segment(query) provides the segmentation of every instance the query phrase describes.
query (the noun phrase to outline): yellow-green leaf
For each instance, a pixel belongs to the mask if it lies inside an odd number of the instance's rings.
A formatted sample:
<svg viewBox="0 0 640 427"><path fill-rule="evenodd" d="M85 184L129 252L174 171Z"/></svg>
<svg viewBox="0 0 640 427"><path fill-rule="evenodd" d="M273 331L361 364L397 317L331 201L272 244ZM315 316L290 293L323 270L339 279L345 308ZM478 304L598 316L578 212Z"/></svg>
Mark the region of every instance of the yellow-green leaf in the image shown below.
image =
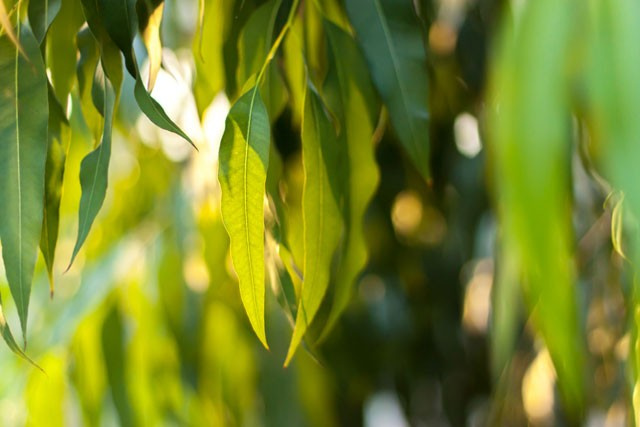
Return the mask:
<svg viewBox="0 0 640 427"><path fill-rule="evenodd" d="M368 254L363 226L365 212L379 182L379 173L375 160L373 139L376 115L379 107L364 59L360 53L352 37L333 23L326 21L324 26L327 36L328 44L329 70L325 87L326 98L330 109L340 121L340 141L347 151L343 165L340 169L333 171L343 183L342 207L344 220L347 230L337 274L332 307L325 327L320 340L324 339L331 330L350 301L352 289L367 262Z"/></svg>
<svg viewBox="0 0 640 427"><path fill-rule="evenodd" d="M254 87L239 98L232 107L227 118L219 154L219 179L222 191L221 209L224 223L231 240L231 255L238 278L241 298L253 329L266 348L267 346L264 317L265 280L264 241L264 196L269 157L270 135L269 117L258 88Z"/></svg>
<svg viewBox="0 0 640 427"><path fill-rule="evenodd" d="M302 145L304 172L305 176L304 180L302 209L304 232L304 273L300 298L293 335L285 363L285 367L290 362L308 327L313 320L327 291L331 274L332 259L341 237L343 223L339 203L342 190L339 175L335 173L340 166L342 150L333 125L320 97L310 84L306 92L302 122Z"/></svg>

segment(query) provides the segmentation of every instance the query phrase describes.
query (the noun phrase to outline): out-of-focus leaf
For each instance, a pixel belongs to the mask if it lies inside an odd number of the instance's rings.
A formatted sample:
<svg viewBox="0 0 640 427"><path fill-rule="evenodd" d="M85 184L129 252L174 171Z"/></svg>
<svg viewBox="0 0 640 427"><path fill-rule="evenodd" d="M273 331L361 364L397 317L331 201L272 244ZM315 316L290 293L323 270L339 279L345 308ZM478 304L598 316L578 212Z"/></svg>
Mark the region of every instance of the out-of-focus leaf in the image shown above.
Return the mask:
<svg viewBox="0 0 640 427"><path fill-rule="evenodd" d="M65 420L66 376L66 362L64 357L60 355L50 353L40 360L46 375L39 371L33 371L29 377L25 393L28 411L27 427L36 427L44 425L54 427L62 427L66 425Z"/></svg>
<svg viewBox="0 0 640 427"><path fill-rule="evenodd" d="M341 184L335 171L339 168L342 152L333 125L320 97L311 84L307 89L305 100L305 108L302 120L302 146L305 177L303 193L304 257L304 272L301 295L293 335L285 363L285 367L289 363L317 312L328 288L331 272L332 259L342 233L342 220L340 208L338 203L341 191Z"/></svg>
<svg viewBox="0 0 640 427"><path fill-rule="evenodd" d="M18 48L20 53L26 56L26 54L17 37L15 32L5 5L4 1L0 1L0 29L4 31L13 44Z"/></svg>
<svg viewBox="0 0 640 427"><path fill-rule="evenodd" d="M273 44L274 33L276 29L276 19L283 0L270 0L255 10L243 28L238 41L238 65L237 82L241 90L244 86L255 84L254 79L261 69ZM265 103L272 122L280 115L286 104L286 95L282 78L277 69L276 64L271 63L268 67L260 87L261 96Z"/></svg>
<svg viewBox="0 0 640 427"><path fill-rule="evenodd" d="M566 68L570 52L569 43L572 26L574 1L540 0L526 4L513 32L504 32L492 81L491 110L492 151L499 197L497 201L505 251L515 257L515 262L522 268L524 296L532 313L533 323L544 339L557 373L559 386L570 417L581 417L585 397L583 381L585 345L579 324L572 244L570 177L567 171L570 166L569 98Z"/></svg>
<svg viewBox="0 0 640 427"><path fill-rule="evenodd" d="M49 27L60 10L61 6L61 0L30 0L28 4L28 16L30 25L35 36L39 44L42 44Z"/></svg>
<svg viewBox="0 0 640 427"><path fill-rule="evenodd" d="M49 90L48 146L45 173L45 195L42 230L40 242L40 248L44 258L49 276L50 292L52 297L54 290L53 267L58 236L59 220L59 213L66 157L66 153L70 135L70 128L65 124L66 118L50 87Z"/></svg>
<svg viewBox="0 0 640 427"><path fill-rule="evenodd" d="M78 33L77 40L79 53L79 57L76 69L78 85L78 91L82 114L92 136L94 141L99 141L102 132L103 122L103 117L95 106L91 95L94 77L99 61L100 54L96 40L89 29L85 28Z"/></svg>
<svg viewBox="0 0 640 427"><path fill-rule="evenodd" d="M117 411L119 419L121 425L126 427L134 425L133 415L126 383L126 371L127 367L125 361L124 327L121 312L115 302L106 316L102 328L101 339L107 377L111 392L111 395Z"/></svg>
<svg viewBox="0 0 640 427"><path fill-rule="evenodd" d="M589 107L588 116L593 144L590 150L593 157L601 162L606 175L616 190L620 190L625 197L613 210L612 227L612 239L616 250L621 251L620 238L617 231L621 230L622 208L636 221L640 218L640 190L637 177L637 161L640 157L640 147L637 140L640 129L640 122L636 119L640 113L640 81L636 78L640 68L640 57L632 40L640 35L637 21L640 17L640 5L633 1L621 0L588 2L588 32L591 36L588 40L587 71L586 75L589 91ZM640 424L640 355L638 351L640 322L639 310L640 298L635 278L629 307L631 327L630 360L631 381L634 385L631 399L635 424ZM640 240L636 231L628 249L624 254L631 260L636 274L640 265Z"/></svg>
<svg viewBox="0 0 640 427"><path fill-rule="evenodd" d="M258 337L267 348L264 317L265 289L264 238L264 218L263 203L265 191L266 176L269 160L270 130L268 113L256 86L239 98L232 107L227 117L219 155L220 161L219 176L222 192L221 208L224 223L231 240L231 255L238 277L242 301L252 326Z"/></svg>
<svg viewBox="0 0 640 427"><path fill-rule="evenodd" d="M149 91L153 90L157 76L161 66L162 60L162 44L160 36L160 31L164 6L164 2L155 0L143 0L138 2L138 16L143 40L147 49L149 66L148 87Z"/></svg>
<svg viewBox="0 0 640 427"><path fill-rule="evenodd" d="M304 32L304 24L302 16L297 16L292 25L283 44L284 58L284 73L286 80L286 85L290 96L292 119L296 127L300 125L304 108L304 100L306 84L305 77L305 56L304 41L303 36Z"/></svg>
<svg viewBox="0 0 640 427"><path fill-rule="evenodd" d="M126 68L135 79L134 96L142 112L155 124L161 128L179 135L195 147L191 140L168 116L160 104L152 97L144 86L138 66L133 47L133 41L138 29L138 20L136 12L136 0L98 0L98 9L103 20L105 29L113 41L124 54Z"/></svg>
<svg viewBox="0 0 640 427"><path fill-rule="evenodd" d="M378 104L365 62L352 38L332 22L326 21L324 26L327 36L328 44L329 70L324 90L329 108L340 120L340 143L347 151L342 167L331 172L343 183L342 194L344 199L341 203L345 225L347 230L337 274L331 310L320 340L324 339L332 329L349 302L354 284L366 264L368 256L363 226L365 212L379 182L379 172L375 161L373 137Z"/></svg>
<svg viewBox="0 0 640 427"><path fill-rule="evenodd" d="M106 193L108 182L108 170L111 153L111 145L114 110L119 96L120 87L114 88L109 80L105 76L101 68L97 68L94 86L101 88L103 96L104 127L101 141L99 145L83 159L80 171L80 182L82 189L79 212L78 234L69 266L70 267L87 237L91 227L103 203Z"/></svg>
<svg viewBox="0 0 640 427"><path fill-rule="evenodd" d="M24 359L42 372L42 368L39 366L28 357L16 342L11 331L10 327L5 318L3 310L3 304L0 296L0 333L10 350Z"/></svg>
<svg viewBox="0 0 640 427"><path fill-rule="evenodd" d="M233 0L202 0L200 4L200 11L201 21L199 29L193 41L192 49L196 70L193 91L199 113L201 117L206 109L213 100L216 94L225 88L225 71L223 53L223 46L226 34L234 21L232 17Z"/></svg>
<svg viewBox="0 0 640 427"><path fill-rule="evenodd" d="M47 151L47 124L48 118L47 79L37 42L28 26L24 25L18 30L19 42L23 47L27 56L21 55L15 45L6 37L0 37L0 81L4 83L0 94L0 178L0 237L2 244L2 253L9 286L17 307L25 343L30 292L43 218L44 182Z"/></svg>
<svg viewBox="0 0 640 427"><path fill-rule="evenodd" d="M351 22L357 33L357 38L369 65L375 86L389 109L390 117L397 135L415 166L425 179L429 179L429 166L428 79L426 58L421 29L411 1L403 0L348 0L346 4Z"/></svg>
<svg viewBox="0 0 640 427"><path fill-rule="evenodd" d="M63 0L61 8L48 30L46 44L46 61L50 74L51 83L58 101L66 114L69 94L75 82L76 77L75 70L77 59L78 45L76 39L78 31L84 22L84 18L80 0Z"/></svg>

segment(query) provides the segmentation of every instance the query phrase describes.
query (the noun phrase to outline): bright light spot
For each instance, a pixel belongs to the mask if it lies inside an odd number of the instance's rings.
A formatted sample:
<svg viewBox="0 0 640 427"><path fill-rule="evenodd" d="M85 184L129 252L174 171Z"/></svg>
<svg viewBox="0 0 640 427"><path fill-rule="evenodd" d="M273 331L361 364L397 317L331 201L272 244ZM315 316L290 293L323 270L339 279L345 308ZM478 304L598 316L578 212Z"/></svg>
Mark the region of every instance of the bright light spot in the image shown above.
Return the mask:
<svg viewBox="0 0 640 427"><path fill-rule="evenodd" d="M487 329L491 304L491 293L493 277L492 272L479 272L473 275L466 288L463 312L463 324L465 329L471 332L478 333L485 333Z"/></svg>
<svg viewBox="0 0 640 427"><path fill-rule="evenodd" d="M408 427L409 424L405 417L398 398L396 394L391 392L386 391L376 393L367 399L364 406L364 427Z"/></svg>
<svg viewBox="0 0 640 427"><path fill-rule="evenodd" d="M220 144L225 128L225 121L230 108L230 103L224 92L220 92L205 111L203 117L203 125L204 137L210 150L214 155L216 160Z"/></svg>
<svg viewBox="0 0 640 427"><path fill-rule="evenodd" d="M460 153L469 158L475 157L482 150L482 144L480 138L477 119L469 113L462 113L456 117L454 125L455 142L457 148Z"/></svg>
<svg viewBox="0 0 640 427"><path fill-rule="evenodd" d="M616 343L615 348L615 354L618 359L622 361L627 360L629 352L630 336L628 332Z"/></svg>
<svg viewBox="0 0 640 427"><path fill-rule="evenodd" d="M548 351L545 349L540 351L525 373L522 383L522 396L524 408L527 415L532 424L536 425L541 424L552 424L554 400L554 385L556 376L554 368L550 357Z"/></svg>
<svg viewBox="0 0 640 427"><path fill-rule="evenodd" d="M203 293L208 289L210 280L209 273L205 261L200 253L195 251L186 258L183 267L183 275L187 286L197 293Z"/></svg>
<svg viewBox="0 0 640 427"><path fill-rule="evenodd" d="M392 209L392 221L395 231L401 236L406 237L415 234L421 223L423 211L422 203L417 193L410 191L403 191L395 199Z"/></svg>
<svg viewBox="0 0 640 427"><path fill-rule="evenodd" d="M595 354L601 355L605 353L613 346L614 342L614 338L611 333L604 328L598 327L589 332L588 339L589 349Z"/></svg>

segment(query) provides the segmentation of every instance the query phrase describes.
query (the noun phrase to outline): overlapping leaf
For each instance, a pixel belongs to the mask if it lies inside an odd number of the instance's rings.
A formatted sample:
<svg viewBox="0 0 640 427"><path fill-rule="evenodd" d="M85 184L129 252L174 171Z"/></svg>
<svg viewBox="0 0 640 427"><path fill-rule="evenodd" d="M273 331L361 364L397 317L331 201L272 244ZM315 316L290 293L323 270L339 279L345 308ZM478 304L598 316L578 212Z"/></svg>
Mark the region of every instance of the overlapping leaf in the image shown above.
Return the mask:
<svg viewBox="0 0 640 427"><path fill-rule="evenodd" d="M325 21L324 27L327 35L328 45L329 69L325 89L328 106L340 121L340 143L347 151L342 167L332 171L343 184L341 201L346 232L343 251L337 273L331 311L320 340L324 338L331 330L349 302L353 286L367 262L367 249L363 227L366 209L378 185L379 173L375 160L373 135L378 104L365 62L354 41L348 34L331 22Z"/></svg>
<svg viewBox="0 0 640 427"><path fill-rule="evenodd" d="M375 86L389 109L390 117L397 135L415 166L425 179L429 179L429 165L428 80L425 51L420 25L414 11L412 2L404 0L348 0L346 4L350 20L357 33L357 38L368 62Z"/></svg>
<svg viewBox="0 0 640 427"><path fill-rule="evenodd" d="M305 177L303 193L304 255L304 276L300 300L294 330L285 365L289 363L309 326L313 320L326 293L329 284L333 256L341 237L343 223L339 203L342 190L338 175L334 173L340 166L343 153L333 125L320 97L311 85L306 90L304 109L302 120L302 146Z"/></svg>
<svg viewBox="0 0 640 427"><path fill-rule="evenodd" d="M60 10L62 1L60 0L30 0L28 4L28 12L29 22L33 32L39 44L42 44L49 27Z"/></svg>

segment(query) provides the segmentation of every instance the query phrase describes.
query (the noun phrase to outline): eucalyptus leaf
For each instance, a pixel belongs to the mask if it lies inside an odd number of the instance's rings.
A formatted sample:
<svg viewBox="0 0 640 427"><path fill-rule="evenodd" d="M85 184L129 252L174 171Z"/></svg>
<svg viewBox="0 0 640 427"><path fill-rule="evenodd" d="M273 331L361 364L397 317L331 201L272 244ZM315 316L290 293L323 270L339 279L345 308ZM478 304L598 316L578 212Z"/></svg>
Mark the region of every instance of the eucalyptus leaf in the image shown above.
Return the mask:
<svg viewBox="0 0 640 427"><path fill-rule="evenodd" d="M45 168L47 152L47 125L48 119L47 80L37 41L27 25L18 25L18 43L23 46L26 56L21 54L15 44L7 37L0 37L0 81L4 83L0 95L0 178L0 235L3 259L11 293L16 303L24 340L26 345L27 321L31 286L42 226L43 212Z"/></svg>
<svg viewBox="0 0 640 427"><path fill-rule="evenodd" d="M388 108L393 126L400 140L417 169L425 179L429 179L429 144L428 79L425 50L420 25L411 0L347 0L346 5L350 20L357 34L357 38L369 65L375 86Z"/></svg>
<svg viewBox="0 0 640 427"><path fill-rule="evenodd" d="M268 348L265 332L264 310L265 294L264 225L264 201L266 178L269 160L270 132L269 117L258 88L254 87L239 98L232 107L227 117L219 154L220 164L218 176L222 191L221 207L223 220L231 241L231 255L238 278L241 298L252 326L264 346Z"/></svg>

